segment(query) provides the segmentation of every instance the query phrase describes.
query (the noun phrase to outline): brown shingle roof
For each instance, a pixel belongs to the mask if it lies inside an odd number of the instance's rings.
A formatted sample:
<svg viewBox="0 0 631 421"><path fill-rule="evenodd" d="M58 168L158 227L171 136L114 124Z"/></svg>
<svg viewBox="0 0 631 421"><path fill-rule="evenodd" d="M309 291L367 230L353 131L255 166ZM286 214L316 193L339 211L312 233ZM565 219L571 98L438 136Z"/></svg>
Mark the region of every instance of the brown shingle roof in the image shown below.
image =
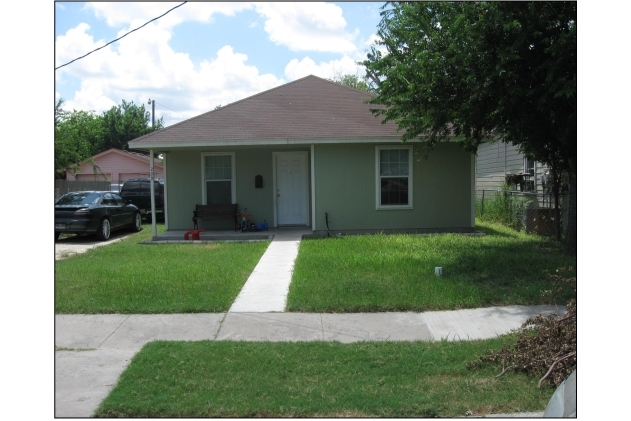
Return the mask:
<svg viewBox="0 0 631 421"><path fill-rule="evenodd" d="M262 140L290 140L399 137L395 123L381 124L382 117L373 117L370 108L376 106L363 103L373 95L314 76L309 76L255 95L174 125L133 140L129 142L130 147L142 147L148 144L179 143L184 142L188 144L229 141L237 141L255 144Z"/></svg>

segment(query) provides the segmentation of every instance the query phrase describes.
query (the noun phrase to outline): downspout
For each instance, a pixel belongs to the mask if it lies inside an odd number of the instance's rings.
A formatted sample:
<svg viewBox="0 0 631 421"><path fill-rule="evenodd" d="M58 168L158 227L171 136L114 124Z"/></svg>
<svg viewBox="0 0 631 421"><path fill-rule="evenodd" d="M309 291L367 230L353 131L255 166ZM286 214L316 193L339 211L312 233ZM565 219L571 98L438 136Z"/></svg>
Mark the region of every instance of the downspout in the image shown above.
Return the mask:
<svg viewBox="0 0 631 421"><path fill-rule="evenodd" d="M153 237L157 236L156 220L155 207L155 202L154 179L154 154L153 149L150 149L150 187L151 207L152 229L152 233Z"/></svg>

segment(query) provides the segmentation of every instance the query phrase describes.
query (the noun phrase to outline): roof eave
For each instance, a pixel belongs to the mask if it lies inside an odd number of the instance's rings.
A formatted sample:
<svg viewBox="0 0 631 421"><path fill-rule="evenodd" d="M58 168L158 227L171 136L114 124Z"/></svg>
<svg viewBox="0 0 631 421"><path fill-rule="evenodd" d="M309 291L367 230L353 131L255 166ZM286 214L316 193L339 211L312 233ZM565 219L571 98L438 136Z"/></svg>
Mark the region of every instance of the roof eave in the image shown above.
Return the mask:
<svg viewBox="0 0 631 421"><path fill-rule="evenodd" d="M140 149L144 150L170 148L168 149L189 148L221 147L230 146L259 146L282 145L300 145L323 144L373 143L394 142L401 142L401 136L397 136L361 137L331 138L280 139L235 140L228 139L224 140L192 141L172 141L150 142L146 141L140 142L130 142L128 146L132 149ZM412 142L421 142L420 139Z"/></svg>

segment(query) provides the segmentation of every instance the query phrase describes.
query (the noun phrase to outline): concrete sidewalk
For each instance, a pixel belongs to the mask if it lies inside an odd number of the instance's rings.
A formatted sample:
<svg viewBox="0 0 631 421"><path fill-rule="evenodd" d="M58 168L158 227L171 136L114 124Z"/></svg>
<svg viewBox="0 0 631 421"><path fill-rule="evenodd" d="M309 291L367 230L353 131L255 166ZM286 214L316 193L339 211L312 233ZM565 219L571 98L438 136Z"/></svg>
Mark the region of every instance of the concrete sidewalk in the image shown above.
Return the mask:
<svg viewBox="0 0 631 421"><path fill-rule="evenodd" d="M203 340L267 341L338 341L344 343L363 341L398 341L467 340L490 338L518 327L528 318L538 314L563 313L565 308L552 306L511 306L466 310L417 313L369 313L347 314L305 313L238 313L151 315L55 315L55 345L61 350L55 351L55 417L89 417L107 395L130 360L147 343L154 340L198 341Z"/></svg>

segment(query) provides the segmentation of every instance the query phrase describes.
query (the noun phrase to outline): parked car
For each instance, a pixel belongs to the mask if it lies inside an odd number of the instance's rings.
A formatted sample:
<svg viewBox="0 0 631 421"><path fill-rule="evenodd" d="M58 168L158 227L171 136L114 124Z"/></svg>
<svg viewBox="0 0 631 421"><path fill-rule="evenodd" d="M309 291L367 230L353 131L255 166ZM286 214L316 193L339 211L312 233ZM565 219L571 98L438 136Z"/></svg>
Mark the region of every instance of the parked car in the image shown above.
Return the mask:
<svg viewBox="0 0 631 421"><path fill-rule="evenodd" d="M126 203L134 204L140 211L141 215L148 215L151 211L151 201L150 178L134 178L125 181L121 189L120 195ZM155 207L156 213L163 214L164 210L164 179L154 179Z"/></svg>
<svg viewBox="0 0 631 421"><path fill-rule="evenodd" d="M61 233L82 234L95 234L99 240L109 240L111 231L126 228L136 232L142 230L140 210L134 205L126 203L119 195L106 191L83 191L66 193L55 202L55 241Z"/></svg>
<svg viewBox="0 0 631 421"><path fill-rule="evenodd" d="M121 189L123 184L121 183L112 183L110 187L110 191L115 193L120 194Z"/></svg>

